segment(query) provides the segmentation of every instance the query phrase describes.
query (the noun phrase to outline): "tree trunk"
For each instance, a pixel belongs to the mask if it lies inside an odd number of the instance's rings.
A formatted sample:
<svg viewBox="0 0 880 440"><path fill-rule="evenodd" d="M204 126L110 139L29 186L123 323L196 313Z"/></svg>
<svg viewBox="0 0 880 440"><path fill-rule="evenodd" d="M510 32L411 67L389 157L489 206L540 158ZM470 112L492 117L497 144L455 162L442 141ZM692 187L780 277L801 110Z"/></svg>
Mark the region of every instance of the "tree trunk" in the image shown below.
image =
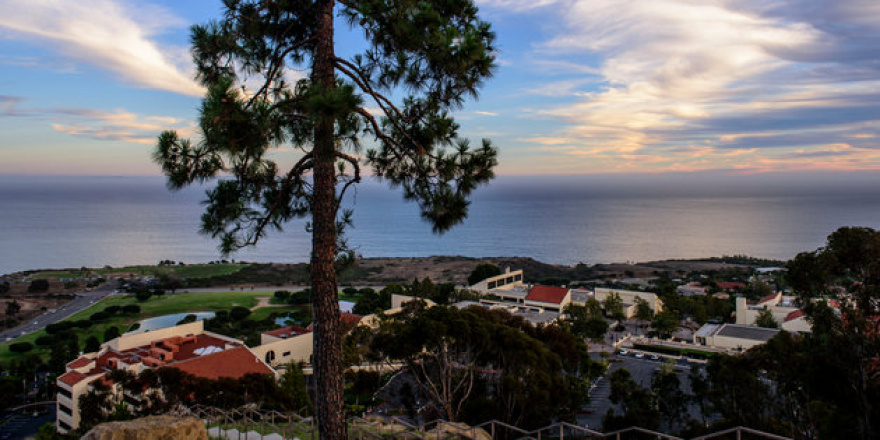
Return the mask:
<svg viewBox="0 0 880 440"><path fill-rule="evenodd" d="M346 437L346 428L343 409L343 389L341 369L340 316L337 295L336 276L334 266L337 233L335 225L336 218L335 201L336 195L334 114L322 114L316 125L314 144L314 185L312 205L313 248L310 267L314 309L314 372L317 390L316 409L320 439L342 439ZM325 92L335 88L333 34L333 18L334 0L325 0L320 6L319 28L316 37L316 47L313 68L313 79Z"/></svg>

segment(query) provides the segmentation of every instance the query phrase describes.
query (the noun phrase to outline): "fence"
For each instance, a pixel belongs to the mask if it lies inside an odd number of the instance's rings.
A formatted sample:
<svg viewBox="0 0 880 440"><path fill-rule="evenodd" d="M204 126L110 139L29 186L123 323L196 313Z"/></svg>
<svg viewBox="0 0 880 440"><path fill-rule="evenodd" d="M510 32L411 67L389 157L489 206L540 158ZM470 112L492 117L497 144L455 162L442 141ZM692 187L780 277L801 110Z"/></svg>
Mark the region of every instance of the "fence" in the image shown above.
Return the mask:
<svg viewBox="0 0 880 440"><path fill-rule="evenodd" d="M637 427L632 427L612 432L604 433L565 422L559 422L536 429L526 429L495 420L488 421L475 426L452 423L440 419L417 425L399 417L371 416L366 418L354 417L347 419L349 439L422 439L427 440L457 438L480 440L487 439L605 439L616 440L647 439L684 440L679 437ZM318 439L317 425L314 418L271 410L259 410L251 405L233 409L223 409L199 405L189 407L177 406L169 414L179 416L191 416L202 420L210 430L218 433L216 437L255 439ZM745 438L754 439L789 440L789 438L744 427L737 427L697 437L692 440L729 439L741 440Z"/></svg>

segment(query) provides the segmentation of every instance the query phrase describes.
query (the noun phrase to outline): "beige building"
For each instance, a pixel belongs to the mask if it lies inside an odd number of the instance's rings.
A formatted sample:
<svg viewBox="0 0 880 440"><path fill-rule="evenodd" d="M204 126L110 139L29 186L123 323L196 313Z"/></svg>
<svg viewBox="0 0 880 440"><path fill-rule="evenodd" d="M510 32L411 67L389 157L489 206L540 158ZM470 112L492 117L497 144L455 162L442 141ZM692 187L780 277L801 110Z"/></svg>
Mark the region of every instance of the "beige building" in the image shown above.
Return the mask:
<svg viewBox="0 0 880 440"><path fill-rule="evenodd" d="M655 293L608 288L598 287L594 289L594 296L602 305L604 310L604 304L607 299L614 294L617 294L621 299L623 303L623 311L627 319L634 317L636 313L638 299L644 300L655 314L663 311L663 305L662 301Z"/></svg>
<svg viewBox="0 0 880 440"><path fill-rule="evenodd" d="M736 297L736 323L742 325L755 325L758 315L766 309L770 311L774 319L781 329L791 332L811 332L811 326L802 310L795 303L795 297L789 296L784 296L780 291L760 299L756 304L749 304L745 297Z"/></svg>
<svg viewBox="0 0 880 440"><path fill-rule="evenodd" d="M469 287L469 289L485 294L490 293L490 291L497 289L502 290L507 290L523 286L523 271L521 270L511 271L510 268L506 268L503 274L485 279Z"/></svg>
<svg viewBox="0 0 880 440"><path fill-rule="evenodd" d="M765 328L753 326L734 324L705 324L694 334L693 339L694 344L723 349L734 352L740 352L765 343L781 331L779 329Z"/></svg>
<svg viewBox="0 0 880 440"><path fill-rule="evenodd" d="M99 381L111 386L119 400L134 406L139 404L140 396L130 396L117 387L105 376L111 371L121 369L137 374L146 369L168 366L201 377L212 379L223 377L238 378L248 373L271 374L277 377L277 373L254 352L238 340L203 330L203 320L191 323L135 334L125 334L101 345L99 351L86 354L67 364L65 373L57 378L56 384L58 388L56 428L60 433L67 433L78 428L80 423L79 407L79 397L87 392Z"/></svg>

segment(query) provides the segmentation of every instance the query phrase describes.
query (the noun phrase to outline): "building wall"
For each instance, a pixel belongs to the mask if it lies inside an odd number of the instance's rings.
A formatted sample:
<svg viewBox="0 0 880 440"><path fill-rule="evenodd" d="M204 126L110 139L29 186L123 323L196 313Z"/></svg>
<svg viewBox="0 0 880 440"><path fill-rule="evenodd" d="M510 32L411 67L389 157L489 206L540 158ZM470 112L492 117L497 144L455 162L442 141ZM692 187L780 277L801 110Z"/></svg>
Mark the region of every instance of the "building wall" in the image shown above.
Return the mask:
<svg viewBox="0 0 880 440"><path fill-rule="evenodd" d="M637 303L636 299L640 298L648 303L654 313L658 313L663 311L663 303L655 293L625 290L608 288L596 287L594 297L604 305L604 301L610 296L615 293L619 295L623 303L635 304Z"/></svg>
<svg viewBox="0 0 880 440"><path fill-rule="evenodd" d="M272 367L280 366L293 362L303 362L310 363L313 350L313 333L309 332L293 337L278 340L249 349L261 359ZM266 356L272 351L271 359Z"/></svg>
<svg viewBox="0 0 880 440"><path fill-rule="evenodd" d="M764 344L765 342L756 340L736 338L717 335L715 335L708 338L711 346L732 350L746 350L754 346Z"/></svg>
<svg viewBox="0 0 880 440"><path fill-rule="evenodd" d="M488 278L470 286L470 289L480 292L484 294L489 292L489 290L502 288L501 289L511 288L523 285L523 271L521 270L512 271L508 268L503 274Z"/></svg>
<svg viewBox="0 0 880 440"><path fill-rule="evenodd" d="M59 390L64 390L70 393L72 397L68 398L59 391L56 403L57 414L56 423L56 429L63 434L69 431L62 426L62 422L70 426L70 430L76 430L79 426L80 420L79 409L78 405L80 396L88 392L90 383L95 378L90 378L87 380L83 380L71 386L60 381L56 381ZM71 414L69 415L61 409L63 406L70 410Z"/></svg>
<svg viewBox="0 0 880 440"><path fill-rule="evenodd" d="M175 336L183 336L191 334L195 335L204 333L204 322L200 320L190 323L134 334L124 334L117 338L104 344L118 351L122 351L132 348L151 344L151 342Z"/></svg>

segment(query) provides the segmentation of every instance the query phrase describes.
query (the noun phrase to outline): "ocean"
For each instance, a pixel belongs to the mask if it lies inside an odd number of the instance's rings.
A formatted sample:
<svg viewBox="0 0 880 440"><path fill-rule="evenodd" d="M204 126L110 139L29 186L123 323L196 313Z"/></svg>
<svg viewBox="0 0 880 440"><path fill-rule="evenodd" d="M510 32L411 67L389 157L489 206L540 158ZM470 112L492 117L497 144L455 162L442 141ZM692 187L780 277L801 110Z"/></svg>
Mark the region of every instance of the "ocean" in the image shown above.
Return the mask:
<svg viewBox="0 0 880 440"><path fill-rule="evenodd" d="M624 262L743 254L782 260L823 245L827 235L839 227L854 225L880 228L880 178L864 174L848 176L803 175L783 177L751 176L717 176L703 174L670 176L500 177L476 193L466 222L443 235L433 235L430 226L420 219L416 204L404 202L399 190L389 189L386 184L368 179L343 205L354 210L354 227L347 232L350 247L365 257L396 257L454 255L477 257L523 256L558 264ZM191 188L178 192L168 192L161 177L62 177L0 176L0 274L39 268L100 267L105 265L154 264L162 260L205 262L221 259L214 240L198 233L205 188ZM256 247L227 257L244 261L307 262L311 243L301 220L289 223L283 233L274 233Z"/></svg>

